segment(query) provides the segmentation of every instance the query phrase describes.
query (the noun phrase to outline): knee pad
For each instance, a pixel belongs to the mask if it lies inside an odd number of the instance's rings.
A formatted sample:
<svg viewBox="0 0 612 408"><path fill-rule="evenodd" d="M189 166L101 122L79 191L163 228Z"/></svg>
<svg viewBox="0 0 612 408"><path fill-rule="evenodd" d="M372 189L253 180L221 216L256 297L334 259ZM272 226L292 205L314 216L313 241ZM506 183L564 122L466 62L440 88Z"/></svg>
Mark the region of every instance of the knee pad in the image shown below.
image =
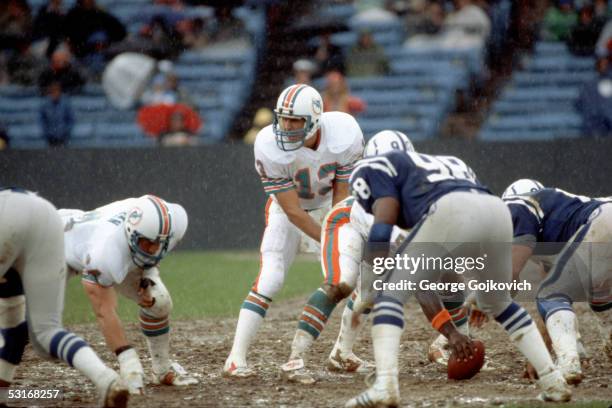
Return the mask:
<svg viewBox="0 0 612 408"><path fill-rule="evenodd" d="M347 284L342 282L340 284L334 285L326 283L321 286L321 289L324 291L328 298L337 303L349 296L354 289Z"/></svg>
<svg viewBox="0 0 612 408"><path fill-rule="evenodd" d="M172 312L173 305L171 297L166 287L159 280L153 279L155 283L150 289L151 294L155 299L153 306L145 309L147 314L147 315L157 317L159 318L168 316Z"/></svg>
<svg viewBox="0 0 612 408"><path fill-rule="evenodd" d="M545 322L550 316L558 311L563 310L568 310L573 312L572 303L569 298L556 297L558 298L543 299L545 298L537 298L537 308L540 315Z"/></svg>

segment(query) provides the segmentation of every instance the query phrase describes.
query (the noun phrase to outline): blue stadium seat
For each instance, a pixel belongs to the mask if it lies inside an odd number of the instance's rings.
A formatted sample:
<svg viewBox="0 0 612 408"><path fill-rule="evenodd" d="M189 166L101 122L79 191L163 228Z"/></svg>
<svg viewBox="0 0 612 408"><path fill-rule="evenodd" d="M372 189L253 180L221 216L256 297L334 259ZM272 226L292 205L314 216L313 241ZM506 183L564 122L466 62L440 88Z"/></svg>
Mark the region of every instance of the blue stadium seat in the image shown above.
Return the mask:
<svg viewBox="0 0 612 408"><path fill-rule="evenodd" d="M19 112L28 111L38 111L42 102L42 98L36 97L10 98L6 97L0 97L0 112L7 113Z"/></svg>

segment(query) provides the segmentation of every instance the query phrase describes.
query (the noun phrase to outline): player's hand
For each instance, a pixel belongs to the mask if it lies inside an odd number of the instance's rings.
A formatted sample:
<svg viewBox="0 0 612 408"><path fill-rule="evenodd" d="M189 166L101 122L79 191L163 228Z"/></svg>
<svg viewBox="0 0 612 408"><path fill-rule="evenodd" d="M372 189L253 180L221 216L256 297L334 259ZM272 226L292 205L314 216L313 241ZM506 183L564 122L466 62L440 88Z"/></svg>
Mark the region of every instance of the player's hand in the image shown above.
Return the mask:
<svg viewBox="0 0 612 408"><path fill-rule="evenodd" d="M474 346L470 338L462 334L455 330L455 331L450 334L448 339L449 343L449 347L451 350L459 360L467 361L473 357L475 353Z"/></svg>
<svg viewBox="0 0 612 408"><path fill-rule="evenodd" d="M471 311L469 319L469 323L470 327L481 328L489 319L487 315L479 309L473 306L471 309Z"/></svg>
<svg viewBox="0 0 612 408"><path fill-rule="evenodd" d="M124 382L127 387L130 394L135 395L144 395L144 373L142 372L133 371L128 373L121 373L121 376Z"/></svg>

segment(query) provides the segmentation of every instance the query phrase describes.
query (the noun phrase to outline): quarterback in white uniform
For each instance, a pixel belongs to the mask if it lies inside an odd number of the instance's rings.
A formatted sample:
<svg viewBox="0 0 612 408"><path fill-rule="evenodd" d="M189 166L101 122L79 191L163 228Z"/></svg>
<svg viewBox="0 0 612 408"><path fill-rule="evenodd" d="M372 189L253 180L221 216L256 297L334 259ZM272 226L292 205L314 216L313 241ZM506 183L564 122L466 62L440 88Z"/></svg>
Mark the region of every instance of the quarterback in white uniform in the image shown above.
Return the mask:
<svg viewBox="0 0 612 408"><path fill-rule="evenodd" d="M266 225L260 249L261 255L260 273L243 304L239 317L232 350L224 366L225 375L245 377L255 374L247 365L246 357L248 348L258 329L274 296L281 289L286 273L293 261L304 235L317 242L322 238L320 220L330 207L347 197L349 193L347 182L355 162L361 157L363 148L363 137L360 127L352 116L339 112L323 112L322 98L314 88L301 84L289 86L279 96L274 113L274 123L260 131L255 142L255 167L261 178L265 192L269 195L265 211Z"/></svg>
<svg viewBox="0 0 612 408"><path fill-rule="evenodd" d="M10 188L0 188L0 278L0 387L6 390L12 382L16 369L20 362L29 336L33 348L44 358L60 359L81 372L95 384L100 396L100 405L107 407L126 407L128 398L128 391L115 371L105 365L85 341L62 327L66 271L62 223L53 204L25 190ZM0 406L6 406L7 392L0 394Z"/></svg>
<svg viewBox="0 0 612 408"><path fill-rule="evenodd" d="M329 370L343 372L367 372L370 366L353 353L353 348L356 338L367 319L353 313L353 305L358 296L358 280L364 245L367 240L374 217L369 214L350 196L336 204L325 217L322 225L321 248L321 263L325 281L309 298L303 309L292 345L288 362L281 366L283 376L290 381L306 384L314 383L315 379L305 367L304 360L313 343L320 335L337 304L352 293L342 315L340 334L326 364ZM389 130L384 130L371 137L366 146L364 152L365 157L381 154L391 150L414 151L412 144L407 136L400 132ZM395 226L392 239L400 239L406 233ZM353 323L354 316L358 324ZM364 315L370 313L365 309Z"/></svg>
<svg viewBox="0 0 612 408"><path fill-rule="evenodd" d="M66 260L71 272L81 274L83 287L91 302L99 324L109 347L118 357L121 375L133 394L144 393L143 369L136 351L130 346L116 311L117 303L115 290L139 304L140 310L139 321L151 355L154 383L169 385L188 385L197 383L196 379L188 375L180 365L169 358L169 317L172 307L172 300L160 277L157 265L165 255L175 247L185 234L188 222L186 212L180 204L168 203L154 195L146 195L139 198L129 198L86 212L79 210L59 210L65 225L65 250Z"/></svg>

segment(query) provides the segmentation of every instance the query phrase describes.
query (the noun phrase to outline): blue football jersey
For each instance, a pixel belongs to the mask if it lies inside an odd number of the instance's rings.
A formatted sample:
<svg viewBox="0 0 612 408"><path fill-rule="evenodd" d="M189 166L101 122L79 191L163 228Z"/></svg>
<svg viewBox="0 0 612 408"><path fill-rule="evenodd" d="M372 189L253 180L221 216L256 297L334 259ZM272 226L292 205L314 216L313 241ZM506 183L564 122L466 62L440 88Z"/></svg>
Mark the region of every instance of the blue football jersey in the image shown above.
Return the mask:
<svg viewBox="0 0 612 408"><path fill-rule="evenodd" d="M556 242L561 243L568 242L580 227L588 222L590 216L598 207L607 202L612 202L612 199L594 199L569 193L559 189L551 188L545 188L540 190L521 195L511 196L504 199L510 210L512 216L515 241L532 242Z"/></svg>
<svg viewBox="0 0 612 408"><path fill-rule="evenodd" d="M451 192L458 191L476 191L491 194L488 188L479 183L473 171L460 159L450 156L434 156L412 152L408 153L396 151L392 151L387 154L364 159L357 163L350 180L352 192L360 204L368 213L372 213L372 206L376 200L385 197L394 197L399 201L402 209L397 225L402 228L413 228L428 211L431 205L441 197Z"/></svg>

